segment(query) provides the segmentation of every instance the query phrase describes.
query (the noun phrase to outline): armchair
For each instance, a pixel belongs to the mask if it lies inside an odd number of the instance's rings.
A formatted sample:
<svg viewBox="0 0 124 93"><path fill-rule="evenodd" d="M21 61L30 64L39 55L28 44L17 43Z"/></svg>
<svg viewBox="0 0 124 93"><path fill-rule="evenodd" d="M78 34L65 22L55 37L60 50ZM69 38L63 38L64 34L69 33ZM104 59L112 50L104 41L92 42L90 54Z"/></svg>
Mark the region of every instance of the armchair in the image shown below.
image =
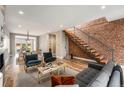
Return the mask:
<svg viewBox="0 0 124 93"><path fill-rule="evenodd" d="M29 55L25 55L25 66L26 64L25 68L26 66L25 70L27 71L27 68L30 67L35 66L41 64L41 60L38 60L38 58L37 54L33 54Z"/></svg>
<svg viewBox="0 0 124 93"><path fill-rule="evenodd" d="M44 54L43 52L44 60L46 63L52 62L56 60L56 57L53 57L51 52L45 52Z"/></svg>

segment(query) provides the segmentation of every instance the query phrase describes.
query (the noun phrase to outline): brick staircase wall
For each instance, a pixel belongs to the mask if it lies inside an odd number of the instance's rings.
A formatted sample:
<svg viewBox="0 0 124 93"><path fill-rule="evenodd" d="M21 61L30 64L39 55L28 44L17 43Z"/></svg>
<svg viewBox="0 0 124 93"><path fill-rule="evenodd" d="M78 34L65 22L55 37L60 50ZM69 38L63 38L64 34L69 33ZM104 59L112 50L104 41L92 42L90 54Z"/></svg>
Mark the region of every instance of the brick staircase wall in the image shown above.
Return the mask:
<svg viewBox="0 0 124 93"><path fill-rule="evenodd" d="M83 31L90 34L91 35L95 37L104 43L114 48L112 49L115 49L115 53L114 58L115 56L115 62L117 63L124 64L124 18L116 20L106 23L98 25L100 24L97 24L92 26L82 27L82 31ZM100 50L99 51L105 54L106 52L107 51L103 50L104 47L101 47L96 48ZM97 43L93 42L94 43L90 42L94 45L92 46L96 46L97 47ZM93 25L93 20L92 23Z"/></svg>
<svg viewBox="0 0 124 93"><path fill-rule="evenodd" d="M79 57L88 59L92 59L90 56L85 53L85 51L82 51L81 48L80 48L70 39L68 39L69 45L69 55L71 55L71 54L76 57Z"/></svg>
<svg viewBox="0 0 124 93"><path fill-rule="evenodd" d="M94 48L92 48L84 39L80 39L82 38L78 36L72 31L74 30L68 31L70 30L64 30L65 34L68 36L68 40L72 40L76 45L76 46L80 48L81 49L77 51L76 48L77 47L72 47L72 45L69 45L69 53L71 50L71 52L70 56L72 54L78 56L82 54L81 51L86 54L91 58L95 60L99 63L102 64L106 64L108 62L108 58L107 60L104 55L100 54L99 51L98 51Z"/></svg>

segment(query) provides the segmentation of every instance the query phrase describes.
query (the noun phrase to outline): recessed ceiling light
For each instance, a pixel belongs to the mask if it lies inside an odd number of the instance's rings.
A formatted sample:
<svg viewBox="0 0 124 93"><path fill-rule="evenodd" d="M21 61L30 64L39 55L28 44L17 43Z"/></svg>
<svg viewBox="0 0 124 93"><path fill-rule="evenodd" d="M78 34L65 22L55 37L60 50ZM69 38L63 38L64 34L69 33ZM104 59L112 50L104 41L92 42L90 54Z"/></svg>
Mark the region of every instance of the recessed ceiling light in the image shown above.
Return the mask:
<svg viewBox="0 0 124 93"><path fill-rule="evenodd" d="M23 26L19 24L18 27L19 28L21 28Z"/></svg>
<svg viewBox="0 0 124 93"><path fill-rule="evenodd" d="M102 5L101 8L103 10L107 7L104 5Z"/></svg>
<svg viewBox="0 0 124 93"><path fill-rule="evenodd" d="M20 10L20 11L17 12L21 15L25 14L24 13L24 12Z"/></svg>
<svg viewBox="0 0 124 93"><path fill-rule="evenodd" d="M63 25L58 26L62 28L63 28Z"/></svg>

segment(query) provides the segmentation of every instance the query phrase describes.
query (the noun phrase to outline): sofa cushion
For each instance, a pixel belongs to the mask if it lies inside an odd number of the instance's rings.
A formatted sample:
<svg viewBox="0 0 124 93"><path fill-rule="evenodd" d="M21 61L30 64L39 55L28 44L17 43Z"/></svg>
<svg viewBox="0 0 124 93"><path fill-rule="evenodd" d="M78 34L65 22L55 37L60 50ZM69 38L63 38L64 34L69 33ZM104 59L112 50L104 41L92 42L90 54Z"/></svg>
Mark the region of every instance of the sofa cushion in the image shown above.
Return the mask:
<svg viewBox="0 0 124 93"><path fill-rule="evenodd" d="M116 70L115 70L112 75L112 76L108 85L108 87L120 87L120 72Z"/></svg>
<svg viewBox="0 0 124 93"><path fill-rule="evenodd" d="M93 82L92 82L87 86L92 87L106 87L108 85L109 77L109 76L106 72L102 71L98 74L97 79L96 77L94 81L93 79Z"/></svg>
<svg viewBox="0 0 124 93"><path fill-rule="evenodd" d="M111 74L113 70L114 64L112 61L109 61L102 69L98 75L97 74L93 80L92 78L92 80L89 84L88 86L91 87L106 87L108 84Z"/></svg>
<svg viewBox="0 0 124 93"><path fill-rule="evenodd" d="M52 53L50 52L45 52L44 54L43 52L44 58L45 59L52 57Z"/></svg>
<svg viewBox="0 0 124 93"><path fill-rule="evenodd" d="M88 85L93 78L94 76L95 78L95 75L99 73L99 70L94 69L89 67L89 68L86 69L82 71L78 74L76 76L76 81L79 85L80 87L84 87Z"/></svg>
<svg viewBox="0 0 124 93"><path fill-rule="evenodd" d="M27 62L31 60L37 60L38 59L37 54L33 54L29 55L26 55L26 62Z"/></svg>
<svg viewBox="0 0 124 93"><path fill-rule="evenodd" d="M87 85L89 85L84 82L79 80L77 81L76 81L80 88L81 87L87 87Z"/></svg>
<svg viewBox="0 0 124 93"><path fill-rule="evenodd" d="M116 71L116 70L120 72L120 86L123 87L123 71L120 65L117 64L114 68L113 72L114 71Z"/></svg>
<svg viewBox="0 0 124 93"><path fill-rule="evenodd" d="M40 64L42 62L39 60L33 60L29 61L25 64L28 66L32 66Z"/></svg>
<svg viewBox="0 0 124 93"><path fill-rule="evenodd" d="M46 59L45 58L45 62L51 62L56 60L56 58L55 57L51 57Z"/></svg>
<svg viewBox="0 0 124 93"><path fill-rule="evenodd" d="M113 70L114 66L115 66L113 61L109 61L103 68L102 71L106 72L110 77Z"/></svg>
<svg viewBox="0 0 124 93"><path fill-rule="evenodd" d="M100 70L105 66L102 64L97 63L93 62L89 62L91 63L88 63L88 67L94 68L95 69Z"/></svg>

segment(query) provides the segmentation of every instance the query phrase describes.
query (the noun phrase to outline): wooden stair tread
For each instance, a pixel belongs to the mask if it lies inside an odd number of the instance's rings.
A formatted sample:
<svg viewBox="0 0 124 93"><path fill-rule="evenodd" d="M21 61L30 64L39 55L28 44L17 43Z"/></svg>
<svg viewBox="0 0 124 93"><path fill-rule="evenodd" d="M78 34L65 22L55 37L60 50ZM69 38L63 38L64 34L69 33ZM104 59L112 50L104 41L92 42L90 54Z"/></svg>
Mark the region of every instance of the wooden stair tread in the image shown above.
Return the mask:
<svg viewBox="0 0 124 93"><path fill-rule="evenodd" d="M82 41L77 41L81 44L87 44Z"/></svg>
<svg viewBox="0 0 124 93"><path fill-rule="evenodd" d="M82 45L85 46L90 46L86 44L87 45Z"/></svg>
<svg viewBox="0 0 124 93"><path fill-rule="evenodd" d="M82 42L84 41L80 39L76 39L76 41Z"/></svg>
<svg viewBox="0 0 124 93"><path fill-rule="evenodd" d="M92 54L96 55L94 56L100 56L100 53L96 52Z"/></svg>
<svg viewBox="0 0 124 93"><path fill-rule="evenodd" d="M92 51L91 49L91 53L95 53L96 51L94 48Z"/></svg>
<svg viewBox="0 0 124 93"><path fill-rule="evenodd" d="M72 35L68 35L74 38L76 36Z"/></svg>
<svg viewBox="0 0 124 93"><path fill-rule="evenodd" d="M69 32L67 31L68 34L74 34L74 32Z"/></svg>
<svg viewBox="0 0 124 93"><path fill-rule="evenodd" d="M81 39L75 36L75 39L80 39L81 41Z"/></svg>
<svg viewBox="0 0 124 93"><path fill-rule="evenodd" d="M73 34L68 34L69 36L73 36Z"/></svg>
<svg viewBox="0 0 124 93"><path fill-rule="evenodd" d="M99 63L103 64L107 64L108 60L104 59L99 61L101 62Z"/></svg>
<svg viewBox="0 0 124 93"><path fill-rule="evenodd" d="M87 50L95 50L93 48L89 47L88 46Z"/></svg>
<svg viewBox="0 0 124 93"><path fill-rule="evenodd" d="M84 47L89 47L84 45L88 45L84 43L85 44L81 43L83 44L78 45L83 48Z"/></svg>
<svg viewBox="0 0 124 93"><path fill-rule="evenodd" d="M94 57L101 60L104 59L104 56L102 55L98 56Z"/></svg>
<svg viewBox="0 0 124 93"><path fill-rule="evenodd" d="M76 39L77 42L84 43L84 42L85 41L81 40Z"/></svg>
<svg viewBox="0 0 124 93"><path fill-rule="evenodd" d="M84 42L80 42L81 45L86 45L88 44Z"/></svg>

